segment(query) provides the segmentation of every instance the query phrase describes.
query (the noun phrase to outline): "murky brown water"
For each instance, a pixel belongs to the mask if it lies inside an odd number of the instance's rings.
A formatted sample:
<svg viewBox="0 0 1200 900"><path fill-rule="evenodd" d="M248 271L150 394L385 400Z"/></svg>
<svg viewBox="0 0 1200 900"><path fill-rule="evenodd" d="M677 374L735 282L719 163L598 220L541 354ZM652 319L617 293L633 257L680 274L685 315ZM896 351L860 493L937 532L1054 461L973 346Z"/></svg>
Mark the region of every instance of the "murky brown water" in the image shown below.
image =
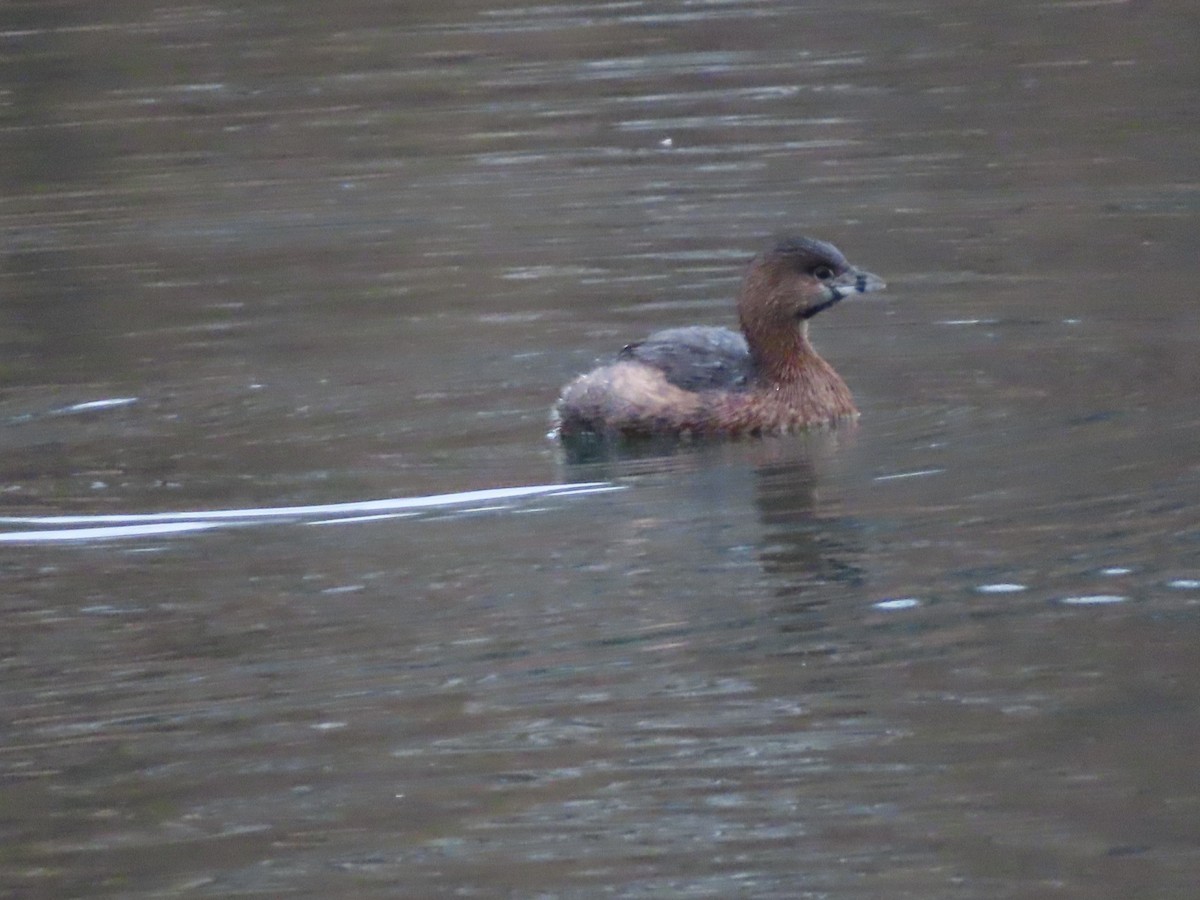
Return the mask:
<svg viewBox="0 0 1200 900"><path fill-rule="evenodd" d="M1191 2L894 3L647 0L543 5L491 2L93 3L8 2L0 15L0 293L0 536L41 527L15 518L305 506L560 482L610 482L621 490L454 504L350 523L313 512L170 535L0 545L0 894L7 896L399 896L983 898L1193 897L1200 869L1200 422L1197 15ZM890 293L822 316L816 340L855 390L864 415L857 430L571 465L543 438L557 386L598 357L658 326L726 323L741 264L766 236L790 230L823 236L890 282Z"/></svg>

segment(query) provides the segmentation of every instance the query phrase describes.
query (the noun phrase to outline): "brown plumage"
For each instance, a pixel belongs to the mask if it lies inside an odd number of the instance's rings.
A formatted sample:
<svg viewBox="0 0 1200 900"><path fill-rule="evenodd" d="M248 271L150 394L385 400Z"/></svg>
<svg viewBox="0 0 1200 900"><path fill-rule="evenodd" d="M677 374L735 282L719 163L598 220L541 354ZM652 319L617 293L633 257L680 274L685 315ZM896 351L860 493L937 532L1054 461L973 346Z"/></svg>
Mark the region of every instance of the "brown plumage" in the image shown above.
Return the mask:
<svg viewBox="0 0 1200 900"><path fill-rule="evenodd" d="M799 237L780 241L752 260L736 300L741 334L723 328L689 327L656 332L644 341L626 346L614 361L576 378L565 387L555 409L558 434L565 439L581 435L628 437L663 435L729 435L778 433L829 423L858 415L846 383L816 351L808 339L808 319L852 294L884 289L882 279L852 267L833 245L810 238Z"/></svg>

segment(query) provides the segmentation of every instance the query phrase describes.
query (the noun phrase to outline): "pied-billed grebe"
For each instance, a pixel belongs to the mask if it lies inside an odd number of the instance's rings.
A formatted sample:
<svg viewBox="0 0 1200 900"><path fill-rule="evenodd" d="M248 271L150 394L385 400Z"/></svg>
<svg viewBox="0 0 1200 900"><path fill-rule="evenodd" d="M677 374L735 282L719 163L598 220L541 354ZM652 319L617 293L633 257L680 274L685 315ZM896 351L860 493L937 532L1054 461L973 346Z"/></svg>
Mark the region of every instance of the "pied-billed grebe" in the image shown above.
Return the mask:
<svg viewBox="0 0 1200 900"><path fill-rule="evenodd" d="M625 346L614 361L576 378L565 387L555 409L558 435L566 439L578 436L633 437L663 435L727 435L781 433L858 415L849 388L831 366L818 355L808 339L808 320L849 295L884 289L885 283L875 275L854 268L832 244L810 238L796 237L779 241L751 261L736 303L742 334L720 327L683 327L656 332L643 341Z"/></svg>

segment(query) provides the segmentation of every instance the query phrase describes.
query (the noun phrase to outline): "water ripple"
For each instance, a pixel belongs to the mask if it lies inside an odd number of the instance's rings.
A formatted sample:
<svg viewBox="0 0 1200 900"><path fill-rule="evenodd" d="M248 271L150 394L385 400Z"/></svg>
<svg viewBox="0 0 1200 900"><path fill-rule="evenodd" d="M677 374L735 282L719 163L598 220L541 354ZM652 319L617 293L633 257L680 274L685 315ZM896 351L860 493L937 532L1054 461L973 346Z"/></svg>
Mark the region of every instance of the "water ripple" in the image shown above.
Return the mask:
<svg viewBox="0 0 1200 900"><path fill-rule="evenodd" d="M433 510L480 511L510 508L513 501L530 497L561 497L621 490L619 486L601 482L509 487L416 497L396 498L303 506L180 511L157 513L47 516L35 517L10 516L0 517L0 524L24 525L45 528L52 526L74 526L78 527L0 533L0 542L17 543L79 541L164 535L275 520L308 520L318 516L321 525L341 521L367 521Z"/></svg>

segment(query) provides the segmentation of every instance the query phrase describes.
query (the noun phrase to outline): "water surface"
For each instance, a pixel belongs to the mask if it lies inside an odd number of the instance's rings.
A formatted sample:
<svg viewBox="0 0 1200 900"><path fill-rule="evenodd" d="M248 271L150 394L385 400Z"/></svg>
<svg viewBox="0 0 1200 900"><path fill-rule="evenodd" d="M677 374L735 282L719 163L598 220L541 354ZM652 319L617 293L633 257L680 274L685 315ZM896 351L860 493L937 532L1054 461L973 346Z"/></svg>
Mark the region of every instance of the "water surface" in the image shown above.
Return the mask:
<svg viewBox="0 0 1200 900"><path fill-rule="evenodd" d="M22 896L1190 897L1200 873L1200 669L1200 445L1195 14L1188 3L676 2L163 4L10 2L1 21L0 523L0 893ZM546 438L548 408L565 379L651 329L692 322L727 324L742 264L766 237L796 230L827 238L891 289L819 317L814 337L857 394L863 421L833 433L570 462ZM47 530L150 525L152 530L45 542ZM587 483L618 490L541 493L539 486ZM468 504L424 500L480 490Z"/></svg>

